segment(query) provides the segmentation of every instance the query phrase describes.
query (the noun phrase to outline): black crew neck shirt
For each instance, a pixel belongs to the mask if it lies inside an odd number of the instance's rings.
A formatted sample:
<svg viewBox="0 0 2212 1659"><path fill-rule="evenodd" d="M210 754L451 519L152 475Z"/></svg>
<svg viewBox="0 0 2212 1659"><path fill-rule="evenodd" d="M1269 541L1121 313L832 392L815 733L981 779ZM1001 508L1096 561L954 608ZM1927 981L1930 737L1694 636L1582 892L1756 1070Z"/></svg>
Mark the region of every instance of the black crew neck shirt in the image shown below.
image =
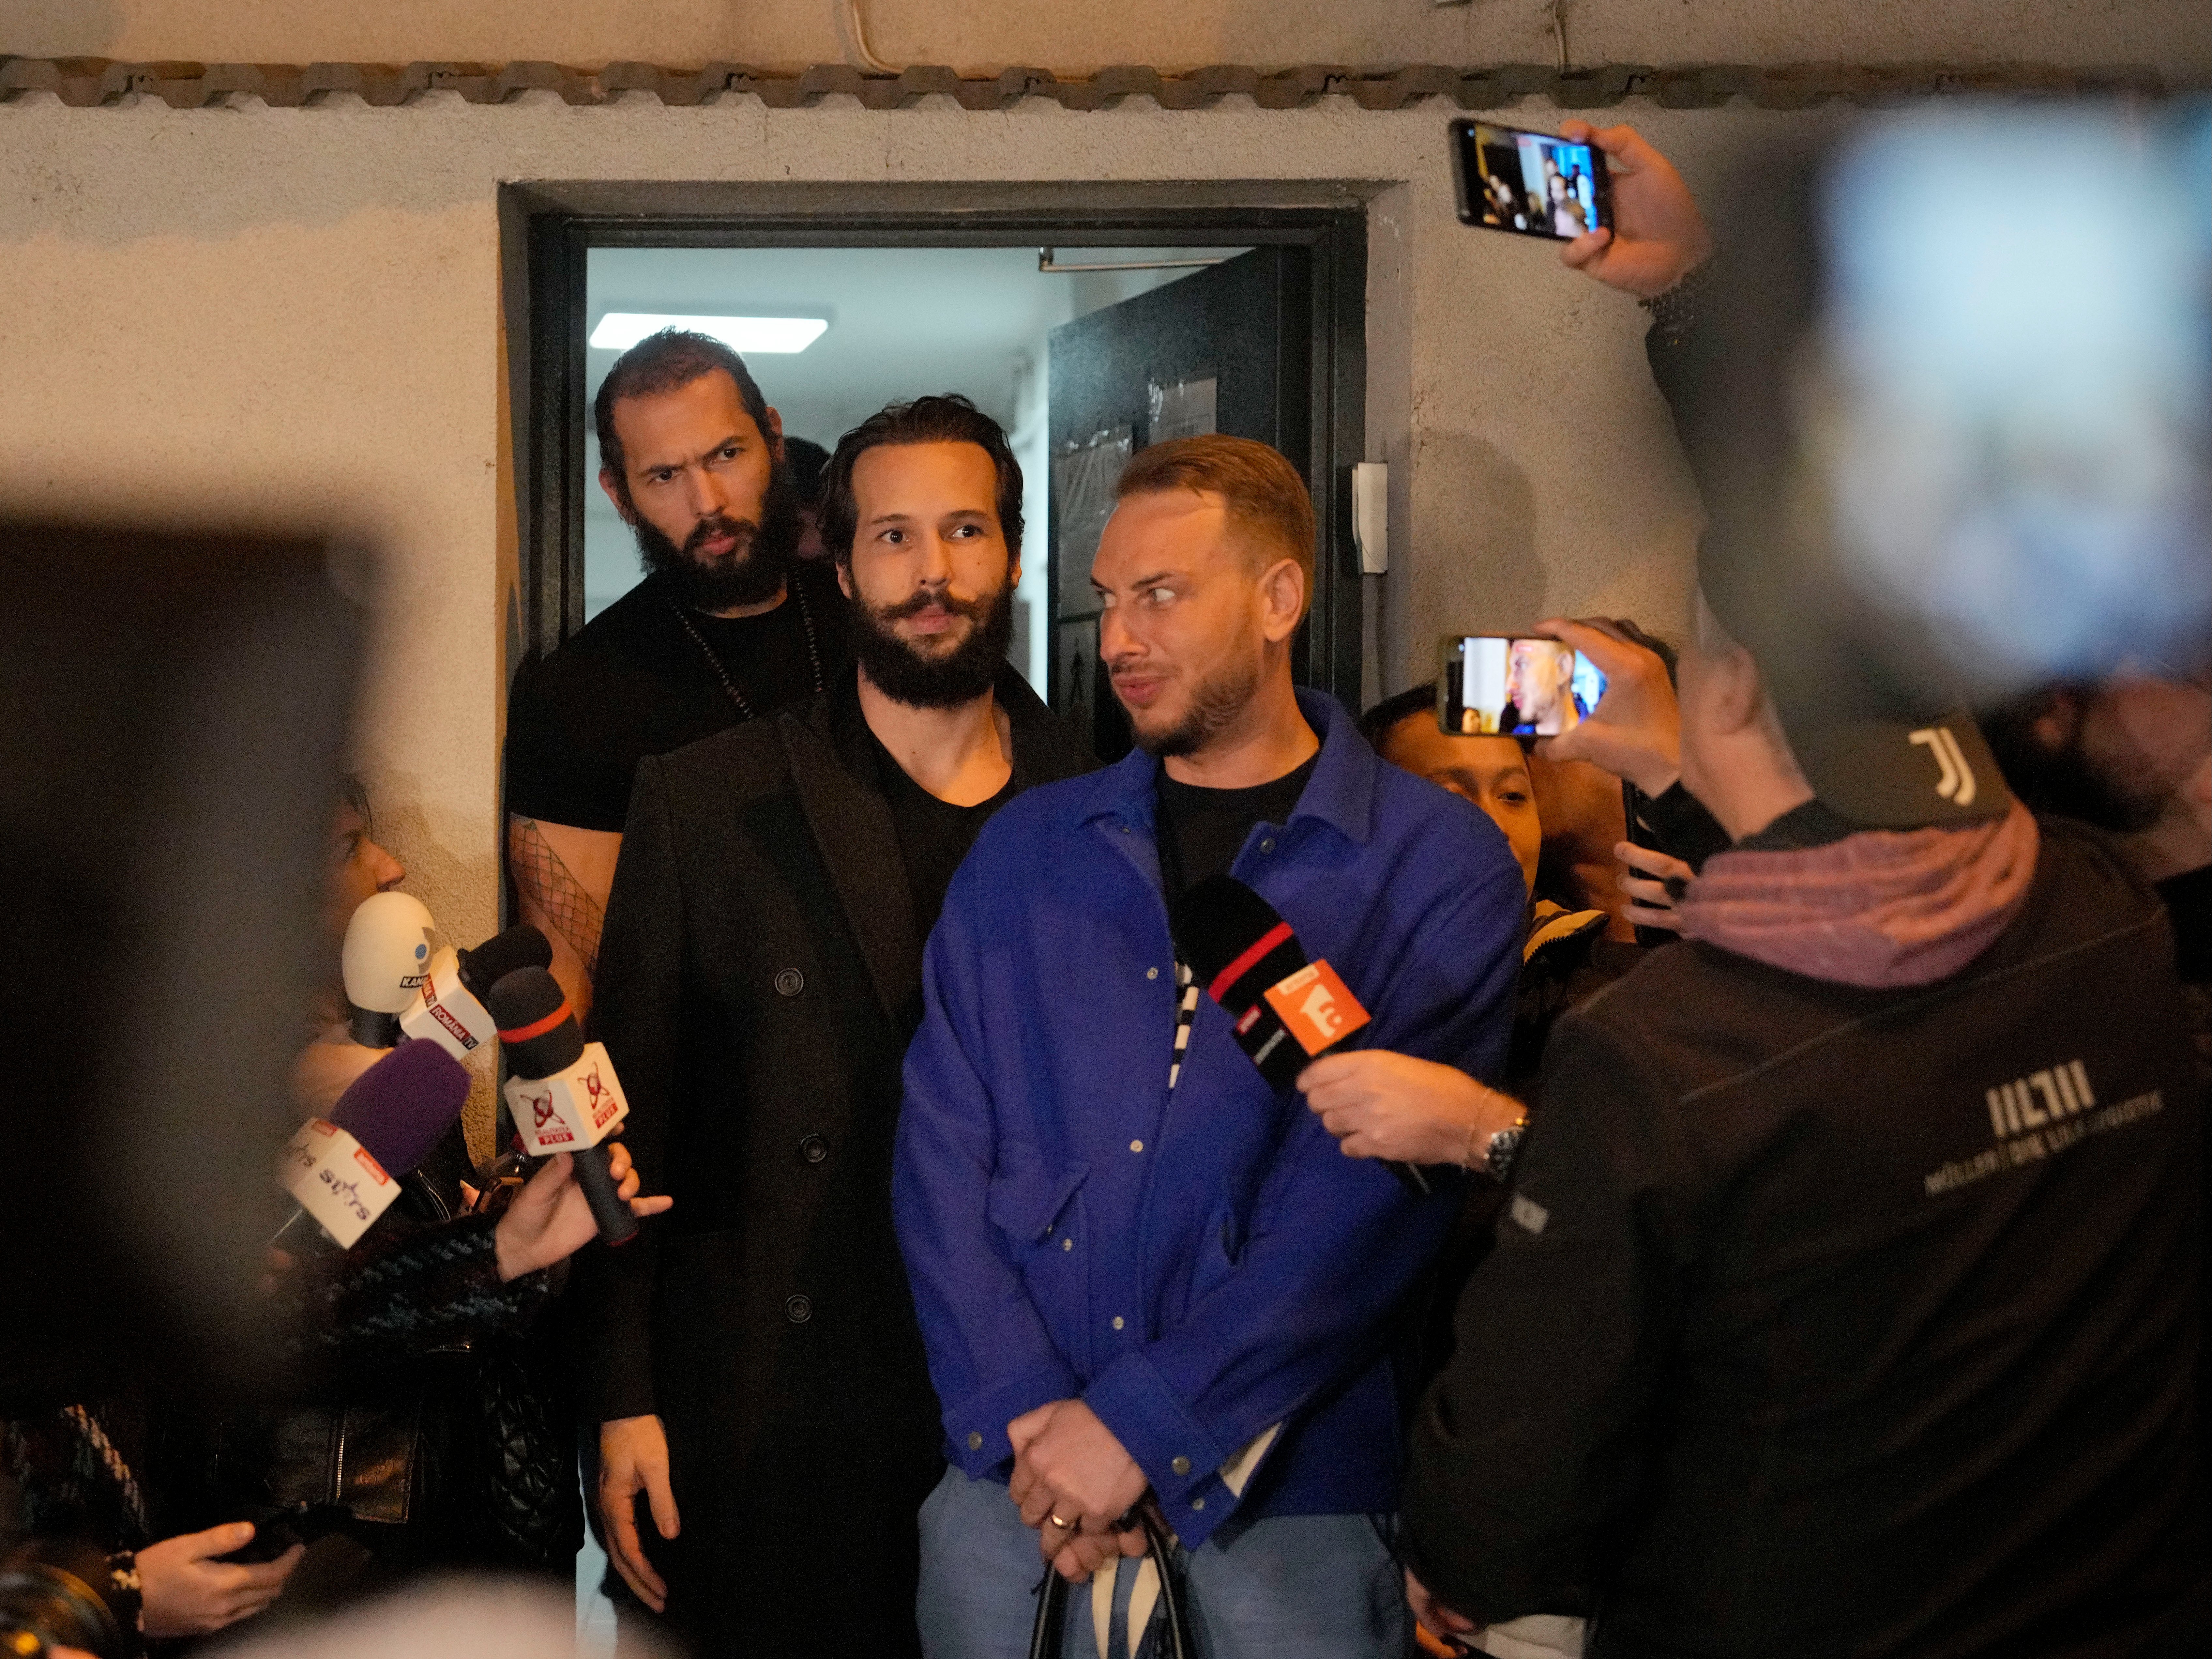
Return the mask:
<svg viewBox="0 0 2212 1659"><path fill-rule="evenodd" d="M909 776L871 729L869 741L904 863L918 936L926 938L940 914L951 880L988 818L1017 792L1013 775L992 798L970 806L954 805L933 796Z"/></svg>
<svg viewBox="0 0 2212 1659"><path fill-rule="evenodd" d="M770 611L750 616L727 619L687 609L684 618L705 643L740 696L757 715L808 696L817 689L804 622L798 604L788 599ZM698 642L689 641L696 653Z"/></svg>
<svg viewBox="0 0 2212 1659"><path fill-rule="evenodd" d="M793 571L785 602L756 617L725 619L677 608L666 582L649 576L543 660L528 662L517 673L510 698L506 749L506 808L516 815L591 830L621 832L626 820L631 782L639 759L671 752L738 724L745 717L723 686L718 662L756 717L808 697L836 681L849 666L845 603L830 570L803 564ZM811 617L815 650L810 653L806 622Z"/></svg>
<svg viewBox="0 0 2212 1659"><path fill-rule="evenodd" d="M1161 767L1158 774L1158 839L1164 883L1170 904L1188 888L1214 875L1227 874L1253 828L1261 822L1286 824L1315 770L1320 751L1293 771L1266 784L1238 789L1212 789L1176 782Z"/></svg>

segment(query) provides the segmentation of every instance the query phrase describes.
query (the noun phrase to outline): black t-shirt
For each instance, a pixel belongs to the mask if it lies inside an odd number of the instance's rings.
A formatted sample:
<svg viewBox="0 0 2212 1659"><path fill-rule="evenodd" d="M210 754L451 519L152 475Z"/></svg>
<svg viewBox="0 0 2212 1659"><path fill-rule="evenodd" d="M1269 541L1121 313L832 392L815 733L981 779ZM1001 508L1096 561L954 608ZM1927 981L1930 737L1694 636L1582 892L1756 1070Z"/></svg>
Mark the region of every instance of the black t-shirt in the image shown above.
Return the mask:
<svg viewBox="0 0 2212 1659"><path fill-rule="evenodd" d="M1228 872L1254 826L1262 822L1286 823L1316 767L1319 751L1291 772L1266 784L1239 789L1213 789L1180 783L1170 777L1163 765L1158 775L1158 840L1164 882L1170 902L1190 887L1211 876Z"/></svg>
<svg viewBox="0 0 2212 1659"><path fill-rule="evenodd" d="M849 662L844 602L830 570L807 565L794 571L786 602L763 614L732 620L678 609L665 581L648 577L542 661L527 662L517 674L510 699L506 753L506 806L517 815L592 830L620 832L624 826L632 779L639 759L671 752L726 729L745 717L723 683L724 673L755 716L808 697L836 681Z"/></svg>
<svg viewBox="0 0 2212 1659"><path fill-rule="evenodd" d="M868 735L884 797L889 806L906 869L918 936L926 937L939 918L951 880L988 818L1016 793L1012 775L994 797L970 806L954 805L933 796L910 777L871 730Z"/></svg>

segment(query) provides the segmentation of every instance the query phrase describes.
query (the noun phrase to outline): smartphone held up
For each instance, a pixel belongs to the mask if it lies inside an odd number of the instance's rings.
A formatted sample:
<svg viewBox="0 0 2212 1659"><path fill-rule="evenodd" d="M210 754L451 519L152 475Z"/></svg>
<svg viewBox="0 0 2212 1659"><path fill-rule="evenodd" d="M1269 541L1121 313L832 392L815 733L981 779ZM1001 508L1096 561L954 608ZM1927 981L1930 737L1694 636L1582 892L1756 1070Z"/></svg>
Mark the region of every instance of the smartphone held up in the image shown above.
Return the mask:
<svg viewBox="0 0 2212 1659"><path fill-rule="evenodd" d="M1613 223L1610 189L1604 155L1592 145L1550 135L1458 118L1449 125L1460 220L1465 224L1567 241Z"/></svg>
<svg viewBox="0 0 2212 1659"><path fill-rule="evenodd" d="M1589 657L1560 641L1545 637L1449 636L1443 640L1438 678L1438 717L1441 730L1456 735L1556 736L1571 729L1595 710L1606 688L1606 677Z"/></svg>

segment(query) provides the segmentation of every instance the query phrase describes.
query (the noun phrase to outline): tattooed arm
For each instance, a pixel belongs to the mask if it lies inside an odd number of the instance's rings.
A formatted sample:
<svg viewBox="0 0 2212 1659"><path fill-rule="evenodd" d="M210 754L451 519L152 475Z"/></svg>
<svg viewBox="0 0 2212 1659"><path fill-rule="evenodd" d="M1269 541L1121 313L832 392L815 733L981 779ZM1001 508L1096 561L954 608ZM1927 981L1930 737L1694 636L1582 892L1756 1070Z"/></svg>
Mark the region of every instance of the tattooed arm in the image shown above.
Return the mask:
<svg viewBox="0 0 2212 1659"><path fill-rule="evenodd" d="M623 838L619 832L594 831L509 814L507 821L507 858L520 906L520 918L541 928L553 946L552 970L580 1020L590 1008L605 908Z"/></svg>

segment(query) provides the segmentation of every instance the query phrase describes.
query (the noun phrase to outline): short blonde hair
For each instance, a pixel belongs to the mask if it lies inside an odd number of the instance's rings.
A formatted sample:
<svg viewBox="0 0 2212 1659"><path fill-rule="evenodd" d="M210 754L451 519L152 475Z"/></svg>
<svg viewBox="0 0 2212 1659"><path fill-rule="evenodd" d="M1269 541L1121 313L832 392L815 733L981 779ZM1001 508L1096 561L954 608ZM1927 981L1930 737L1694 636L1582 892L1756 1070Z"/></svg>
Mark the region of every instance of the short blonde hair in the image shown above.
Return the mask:
<svg viewBox="0 0 2212 1659"><path fill-rule="evenodd" d="M1125 468L1117 485L1116 498L1179 491L1218 495L1230 518L1261 551L1295 559L1304 578L1302 617L1313 601L1316 566L1316 521L1306 483L1285 457L1269 445L1245 438L1208 433L1157 443L1135 454Z"/></svg>

